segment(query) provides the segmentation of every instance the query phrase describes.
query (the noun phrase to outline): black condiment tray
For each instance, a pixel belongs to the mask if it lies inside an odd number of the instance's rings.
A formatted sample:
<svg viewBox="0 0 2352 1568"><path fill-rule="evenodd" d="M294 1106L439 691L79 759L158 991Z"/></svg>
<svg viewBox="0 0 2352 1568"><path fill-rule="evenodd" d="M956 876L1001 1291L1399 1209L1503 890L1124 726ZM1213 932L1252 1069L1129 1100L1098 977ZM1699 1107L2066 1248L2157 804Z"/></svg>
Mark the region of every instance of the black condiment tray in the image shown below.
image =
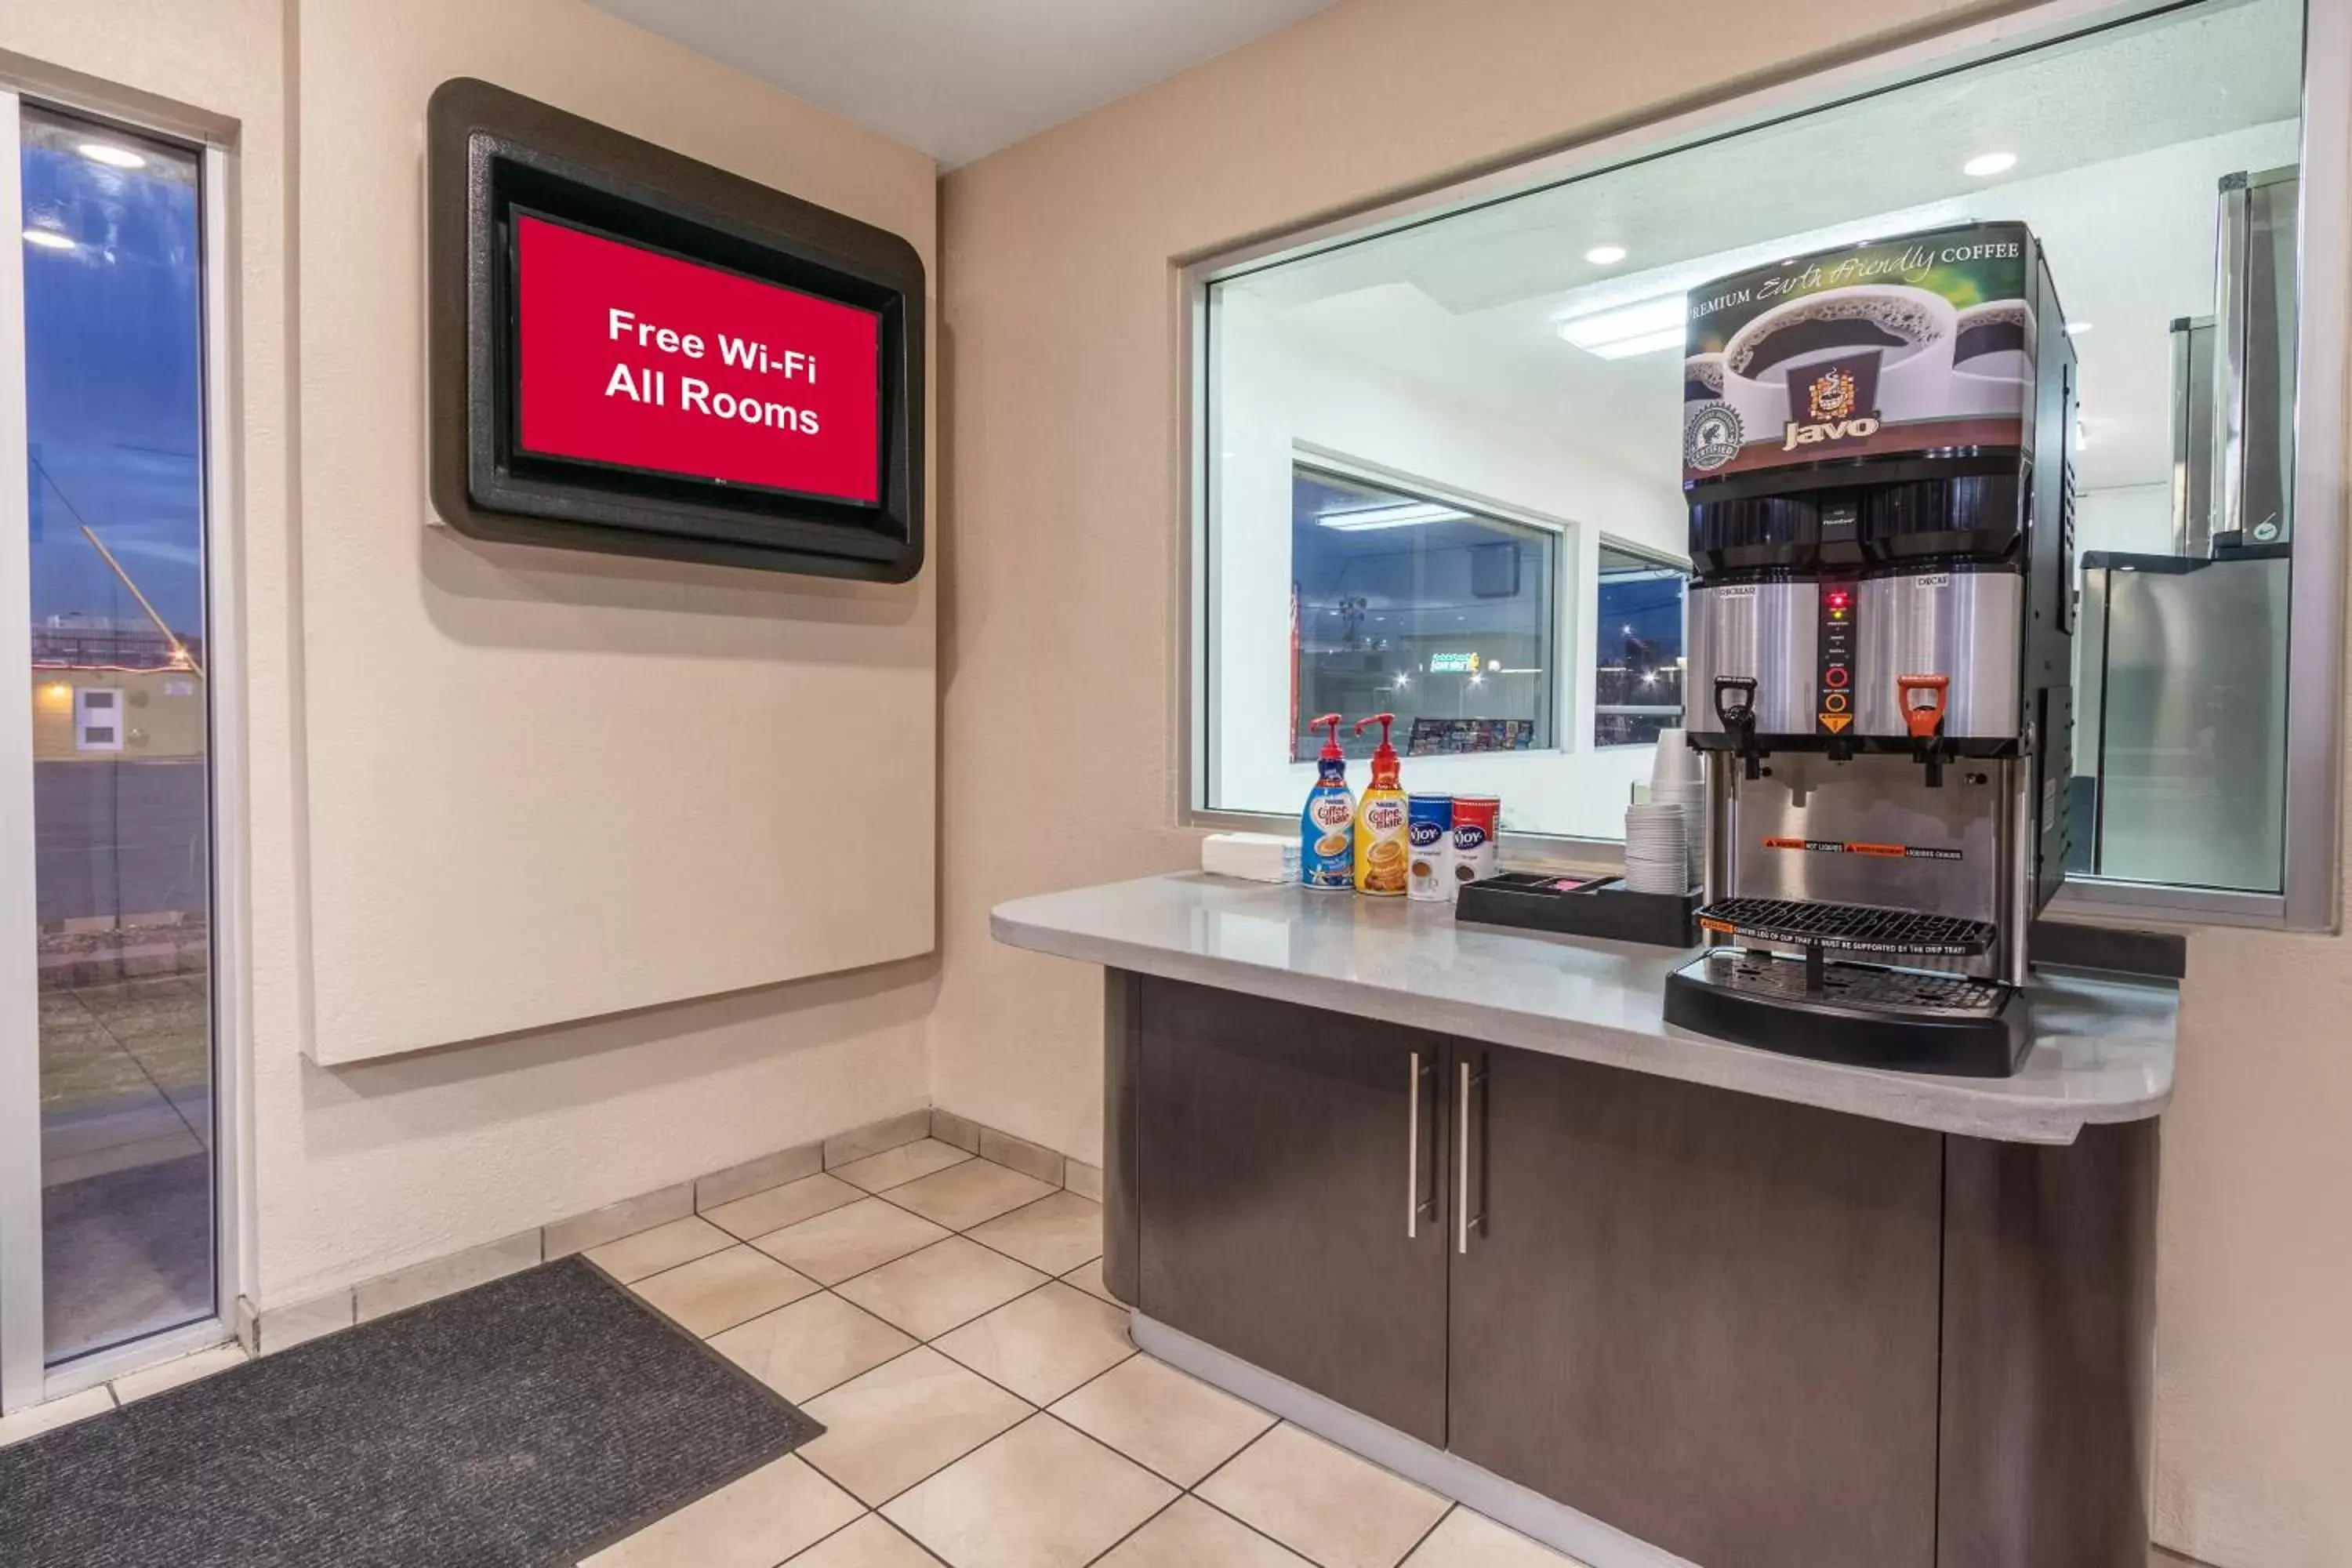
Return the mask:
<svg viewBox="0 0 2352 1568"><path fill-rule="evenodd" d="M1506 872L1462 886L1454 910L1457 921L1681 949L1698 944L1695 913L1702 900L1700 894L1665 895L1627 890L1622 878L1585 877L1559 873Z"/></svg>

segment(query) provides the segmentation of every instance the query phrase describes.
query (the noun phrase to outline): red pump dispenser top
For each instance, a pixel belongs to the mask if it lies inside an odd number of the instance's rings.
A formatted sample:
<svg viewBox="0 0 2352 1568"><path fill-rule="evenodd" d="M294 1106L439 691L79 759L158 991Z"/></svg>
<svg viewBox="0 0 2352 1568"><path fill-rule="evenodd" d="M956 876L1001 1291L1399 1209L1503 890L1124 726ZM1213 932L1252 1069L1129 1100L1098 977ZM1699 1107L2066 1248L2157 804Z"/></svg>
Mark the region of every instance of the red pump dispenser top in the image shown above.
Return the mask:
<svg viewBox="0 0 2352 1568"><path fill-rule="evenodd" d="M1396 787L1401 776L1400 761L1391 741L1391 729L1395 718L1394 713L1385 712L1369 716L1357 721L1352 729L1360 735L1368 725L1377 722L1381 726L1381 737L1372 757L1372 787Z"/></svg>
<svg viewBox="0 0 2352 1568"><path fill-rule="evenodd" d="M1343 714L1331 713L1312 720L1309 730L1328 728L1328 733L1319 754L1319 761L1345 760L1338 737L1339 726L1344 722Z"/></svg>

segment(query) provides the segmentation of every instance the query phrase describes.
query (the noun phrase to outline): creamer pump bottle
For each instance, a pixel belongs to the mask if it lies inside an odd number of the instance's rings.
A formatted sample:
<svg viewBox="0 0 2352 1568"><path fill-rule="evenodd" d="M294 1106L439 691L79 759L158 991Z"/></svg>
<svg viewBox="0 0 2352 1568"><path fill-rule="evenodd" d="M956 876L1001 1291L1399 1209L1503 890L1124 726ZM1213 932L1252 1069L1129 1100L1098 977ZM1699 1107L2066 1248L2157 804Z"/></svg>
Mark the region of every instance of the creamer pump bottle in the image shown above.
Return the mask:
<svg viewBox="0 0 2352 1568"><path fill-rule="evenodd" d="M1307 888L1344 891L1354 886L1352 833L1355 813L1354 799L1346 781L1346 763L1337 736L1343 716L1335 712L1314 720L1310 728L1329 731L1318 759L1317 778L1301 814L1300 881Z"/></svg>
<svg viewBox="0 0 2352 1568"><path fill-rule="evenodd" d="M1395 715L1382 712L1359 721L1353 728L1358 734L1375 721L1381 726L1381 738L1374 752L1370 783L1357 806L1354 837L1354 886L1359 894L1402 897L1406 893L1410 861L1407 796L1402 785L1400 763L1389 734Z"/></svg>

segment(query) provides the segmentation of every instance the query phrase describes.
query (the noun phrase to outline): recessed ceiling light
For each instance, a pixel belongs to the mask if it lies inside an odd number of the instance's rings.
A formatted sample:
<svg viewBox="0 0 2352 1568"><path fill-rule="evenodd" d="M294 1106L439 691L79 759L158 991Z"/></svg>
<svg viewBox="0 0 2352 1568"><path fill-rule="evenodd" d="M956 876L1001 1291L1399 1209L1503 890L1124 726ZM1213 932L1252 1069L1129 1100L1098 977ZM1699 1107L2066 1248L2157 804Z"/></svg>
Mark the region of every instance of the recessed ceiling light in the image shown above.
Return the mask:
<svg viewBox="0 0 2352 1568"><path fill-rule="evenodd" d="M145 167L147 161L142 154L114 144L92 142L78 144L76 152L87 159L114 168L131 170Z"/></svg>
<svg viewBox="0 0 2352 1568"><path fill-rule="evenodd" d="M2071 321L2065 323L2065 331L2070 336L2078 336L2093 331L2094 323L2087 321Z"/></svg>
<svg viewBox="0 0 2352 1568"><path fill-rule="evenodd" d="M23 231L23 237L26 243L45 248L58 250L70 250L75 248L75 242L66 235L51 229L29 227Z"/></svg>
<svg viewBox="0 0 2352 1568"><path fill-rule="evenodd" d="M1626 259L1628 253L1624 247L1612 244L1602 244L1586 251L1585 258L1589 263L1598 266L1612 266Z"/></svg>
<svg viewBox="0 0 2352 1568"><path fill-rule="evenodd" d="M1980 154L1968 160L1963 165L1962 173L1972 177L1989 177L2005 173L2013 167L2019 160L2014 153L2007 152L1993 152Z"/></svg>

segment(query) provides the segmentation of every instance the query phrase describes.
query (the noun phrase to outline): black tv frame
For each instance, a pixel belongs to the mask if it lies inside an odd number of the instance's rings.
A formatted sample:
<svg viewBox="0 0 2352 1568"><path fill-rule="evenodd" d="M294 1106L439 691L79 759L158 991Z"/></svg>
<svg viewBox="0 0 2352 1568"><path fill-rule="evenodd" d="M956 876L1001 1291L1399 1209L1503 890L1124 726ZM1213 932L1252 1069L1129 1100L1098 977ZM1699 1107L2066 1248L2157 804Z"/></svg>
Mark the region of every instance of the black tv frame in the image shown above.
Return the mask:
<svg viewBox="0 0 2352 1568"><path fill-rule="evenodd" d="M431 500L439 517L460 532L478 539L894 583L911 580L924 562L923 480L926 278L921 258L903 237L485 82L461 77L438 87L427 110L428 436ZM519 451L515 437L515 321L510 213L518 208L630 244L874 311L881 318L881 496L870 505Z"/></svg>

